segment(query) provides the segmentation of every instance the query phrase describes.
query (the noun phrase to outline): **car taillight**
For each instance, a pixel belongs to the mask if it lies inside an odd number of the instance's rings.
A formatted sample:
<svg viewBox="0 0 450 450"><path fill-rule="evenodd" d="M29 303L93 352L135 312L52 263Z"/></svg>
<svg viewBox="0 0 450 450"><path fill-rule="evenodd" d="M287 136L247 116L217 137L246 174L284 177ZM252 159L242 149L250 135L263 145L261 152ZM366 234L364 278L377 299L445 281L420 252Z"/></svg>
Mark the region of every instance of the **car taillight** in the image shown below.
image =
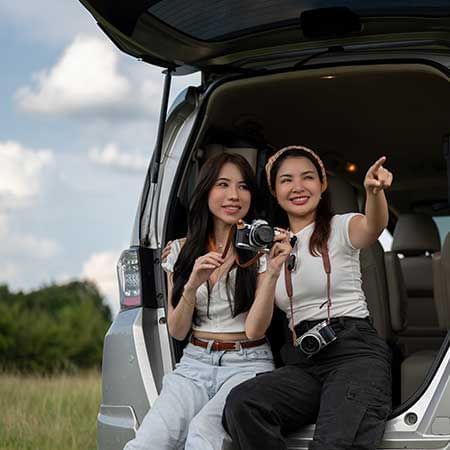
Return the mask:
<svg viewBox="0 0 450 450"><path fill-rule="evenodd" d="M142 305L141 288L141 278L138 249L129 249L122 252L117 265L117 271L119 284L120 300L120 308L123 309Z"/></svg>

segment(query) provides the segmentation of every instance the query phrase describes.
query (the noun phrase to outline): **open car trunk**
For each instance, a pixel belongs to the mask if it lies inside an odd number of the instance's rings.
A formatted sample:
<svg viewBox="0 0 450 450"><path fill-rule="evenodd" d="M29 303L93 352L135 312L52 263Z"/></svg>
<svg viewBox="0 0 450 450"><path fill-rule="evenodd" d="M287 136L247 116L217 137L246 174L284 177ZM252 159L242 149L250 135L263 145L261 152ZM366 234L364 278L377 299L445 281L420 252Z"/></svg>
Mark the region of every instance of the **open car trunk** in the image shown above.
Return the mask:
<svg viewBox="0 0 450 450"><path fill-rule="evenodd" d="M226 148L244 147L244 155L252 147L257 154L255 167L260 183L264 184L263 163L274 150L286 145L305 145L314 149L323 157L332 177L345 179L353 187L359 209L363 211L364 205L363 179L369 166L382 155L388 156L386 165L394 174L393 187L387 194L391 215L390 225L391 231L399 214L413 212L449 215L449 209L437 209L447 198L447 175L443 149L443 140L450 132L450 94L448 74L432 66L421 63L404 63L400 63L329 67L278 73L253 77L224 80L211 87L192 149L191 160L178 187L177 207L170 210L166 219L168 240L185 234L185 211L199 165L222 144ZM445 356L446 330L442 330L422 348L432 352L427 367L421 372L419 383L423 386L410 398L401 398L401 365L406 358L421 348L422 338L418 335L415 346L406 345L401 336L405 321L393 312L397 306L386 285L386 273L380 275L379 268L385 271L382 249L380 245L375 254L362 254L363 289L376 292L366 293L367 298L377 296L378 300L368 306L379 332L392 346L394 358L394 417L407 410L426 390L431 379ZM279 320L271 331L277 349L289 335L284 320ZM312 428L307 427L291 440L293 448L303 448L312 436ZM381 266L374 269L374 259L379 258ZM388 426L385 439L390 439ZM383 285L376 291L375 284ZM392 437L396 430L392 424ZM265 204L269 197L266 193Z"/></svg>
<svg viewBox="0 0 450 450"><path fill-rule="evenodd" d="M319 151L329 170L361 186L367 168L380 156L387 155L387 165L394 174L395 182L388 195L391 208L396 213L408 212L415 201L435 200L439 195L445 199L447 182L445 160L443 156L443 139L450 131L450 88L448 75L430 65L398 63L312 69L243 79L225 83L214 91L209 100L202 129L206 132L214 129L221 130L225 135L254 137L276 148L296 144L309 146ZM346 171L348 161L356 164L357 170L353 172Z"/></svg>

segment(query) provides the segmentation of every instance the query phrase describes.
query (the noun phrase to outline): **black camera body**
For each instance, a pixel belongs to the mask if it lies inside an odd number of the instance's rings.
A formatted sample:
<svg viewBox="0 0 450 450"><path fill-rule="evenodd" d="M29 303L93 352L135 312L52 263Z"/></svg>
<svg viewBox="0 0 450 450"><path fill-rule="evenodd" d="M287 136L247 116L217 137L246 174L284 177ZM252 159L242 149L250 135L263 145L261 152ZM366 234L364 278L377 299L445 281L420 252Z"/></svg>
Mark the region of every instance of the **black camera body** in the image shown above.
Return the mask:
<svg viewBox="0 0 450 450"><path fill-rule="evenodd" d="M317 353L332 342L337 339L337 337L332 327L324 320L312 328L307 331L296 339L296 346L308 357L309 357Z"/></svg>
<svg viewBox="0 0 450 450"><path fill-rule="evenodd" d="M268 253L272 246L274 237L276 233L273 227L270 226L266 220L258 219L249 224L242 222L238 224L235 235L235 247L239 249L247 250L255 252L263 252Z"/></svg>

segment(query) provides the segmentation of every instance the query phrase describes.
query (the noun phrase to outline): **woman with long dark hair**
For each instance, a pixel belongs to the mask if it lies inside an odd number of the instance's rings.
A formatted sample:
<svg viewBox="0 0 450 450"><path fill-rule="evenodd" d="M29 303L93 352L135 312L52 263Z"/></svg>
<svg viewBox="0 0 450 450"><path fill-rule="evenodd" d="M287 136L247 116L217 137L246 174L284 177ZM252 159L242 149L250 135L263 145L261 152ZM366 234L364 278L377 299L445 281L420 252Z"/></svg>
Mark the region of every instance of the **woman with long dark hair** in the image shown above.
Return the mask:
<svg viewBox="0 0 450 450"><path fill-rule="evenodd" d="M264 333L272 318L273 302L286 313L293 338L284 348L285 366L246 382L233 389L228 398L224 412L223 422L237 448L242 450L287 449L285 434L299 429L303 425L316 422L314 437L308 449L321 450L375 449L382 438L386 421L391 409L391 384L390 349L373 328L361 284L359 250L373 244L387 225L388 209L384 191L392 182L392 174L382 166L386 159L382 157L370 167L365 177L366 203L365 214L352 213L340 215L331 215L327 187L327 176L323 163L316 153L305 147L292 146L281 149L268 160L266 171L269 187L288 220L292 249L279 272L269 272L271 290L260 310L256 334Z"/></svg>
<svg viewBox="0 0 450 450"><path fill-rule="evenodd" d="M125 450L224 449L229 439L221 424L222 411L228 393L235 386L261 372L267 372L274 368L271 350L263 335L255 333L251 325L258 322L259 308L253 308L254 300L265 305L265 270L281 262L290 248L285 235L278 236L270 257L257 259L249 267L243 267L233 246L226 245L231 229L241 219L248 221L254 218L254 205L256 194L255 177L246 159L239 155L224 153L207 160L200 171L198 182L190 204L186 240L175 240L170 247L170 252L163 265L168 275L168 329L173 338L183 341L190 333L190 340L176 369L164 377L162 391L141 425L134 440L126 445Z"/></svg>

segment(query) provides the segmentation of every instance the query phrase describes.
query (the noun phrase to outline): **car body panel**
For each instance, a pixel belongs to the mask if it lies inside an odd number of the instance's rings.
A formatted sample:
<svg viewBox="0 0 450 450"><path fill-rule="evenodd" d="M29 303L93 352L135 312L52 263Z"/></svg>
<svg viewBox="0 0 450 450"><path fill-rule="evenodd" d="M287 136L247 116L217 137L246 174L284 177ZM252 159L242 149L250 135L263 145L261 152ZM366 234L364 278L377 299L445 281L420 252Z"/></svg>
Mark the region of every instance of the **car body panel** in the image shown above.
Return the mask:
<svg viewBox="0 0 450 450"><path fill-rule="evenodd" d="M102 409L99 418L99 426L103 428L107 424L118 423L118 429L124 428L122 419L130 424L130 418L129 411L125 409L132 404L133 414L139 424L150 405L158 397L157 385L153 377L142 328L142 308L134 308L120 313L113 322L105 337L103 352L102 381ZM121 406L119 412L112 407ZM107 419L110 412L112 417Z"/></svg>
<svg viewBox="0 0 450 450"><path fill-rule="evenodd" d="M159 178L157 183L150 182L151 170L148 171L139 203L138 211L135 217L131 241L131 245L144 245L150 248L155 249L160 246L155 239L155 231L160 223L157 221L159 206L159 194L162 188L161 180L163 176L167 158L170 151L174 146L185 145L191 129L188 124L192 122L187 120L198 104L199 99L199 95L195 88L191 86L180 93L172 104L165 128L165 132L162 147ZM183 136L186 139L179 144L179 135L185 130Z"/></svg>
<svg viewBox="0 0 450 450"><path fill-rule="evenodd" d="M149 376L151 369L142 331L142 308L134 308L120 313L112 324L105 338L103 353L102 380L103 380L102 403L106 405L127 405L131 400L138 419L142 418L151 403L158 395L155 381ZM130 390L130 386L142 393L134 395ZM118 364L122 367L120 371L115 370ZM142 377L143 372L146 376Z"/></svg>
<svg viewBox="0 0 450 450"><path fill-rule="evenodd" d="M97 435L98 447L102 449L115 450L122 450L126 442L127 442L133 438L139 425L132 407L125 405L105 405L101 404L97 422Z"/></svg>
<svg viewBox="0 0 450 450"><path fill-rule="evenodd" d="M147 307L144 315L144 308L134 308L122 312L116 317L105 338L103 354L102 381L102 402L97 420L99 448L111 450L122 449L125 443L132 438L148 410L156 399L161 388L162 375L173 369L170 347L170 342L165 319L165 308L152 309Z"/></svg>
<svg viewBox="0 0 450 450"><path fill-rule="evenodd" d="M196 120L199 108L197 108L184 122L175 138L168 154L167 155L161 170L162 174L160 181L160 195L158 203L158 208L154 208L152 219L150 223L150 230L157 230L157 234L150 234L150 245L154 245L161 248L163 242L166 217L170 209L169 201L172 190L178 188L174 185L173 181L179 168L179 163L184 153Z"/></svg>

